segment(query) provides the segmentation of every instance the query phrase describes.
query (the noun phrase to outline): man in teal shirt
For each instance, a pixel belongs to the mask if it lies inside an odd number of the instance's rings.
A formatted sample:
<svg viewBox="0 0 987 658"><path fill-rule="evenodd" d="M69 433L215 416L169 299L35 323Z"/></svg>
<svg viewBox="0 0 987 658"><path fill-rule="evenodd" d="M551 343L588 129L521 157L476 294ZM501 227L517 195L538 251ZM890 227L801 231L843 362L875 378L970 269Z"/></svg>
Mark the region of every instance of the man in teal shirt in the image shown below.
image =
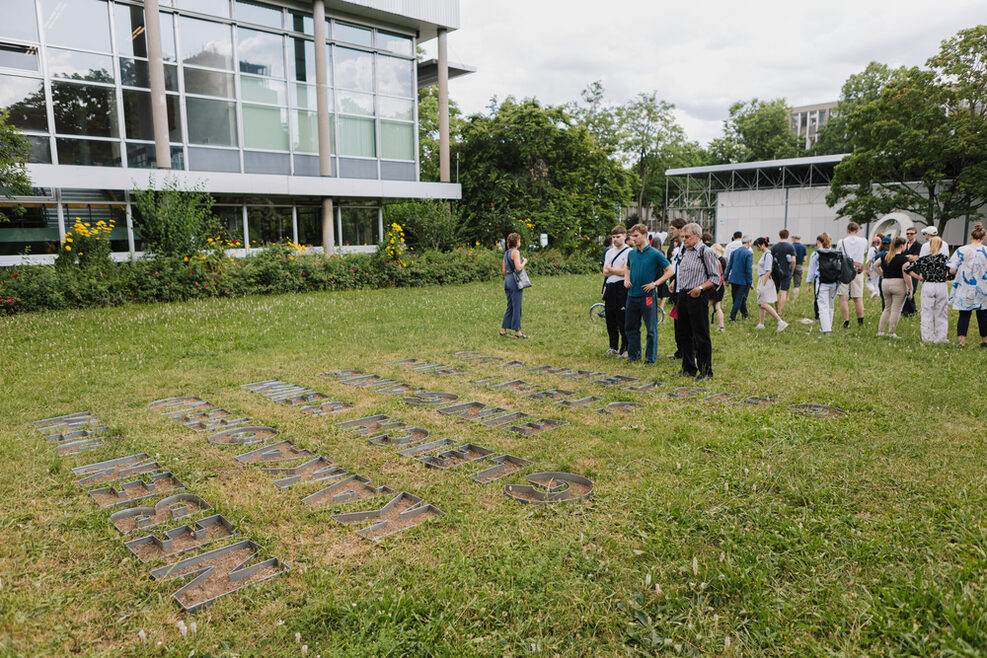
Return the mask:
<svg viewBox="0 0 987 658"><path fill-rule="evenodd" d="M651 246L648 238L647 227L643 224L638 224L632 227L628 235L628 240L634 249L628 254L624 286L628 289L625 314L625 331L627 339L628 357L630 361L641 360L641 336L640 323L644 320L647 336L645 355L645 363L654 364L657 357L657 304L655 290L663 283L674 275L674 269L663 253Z"/></svg>

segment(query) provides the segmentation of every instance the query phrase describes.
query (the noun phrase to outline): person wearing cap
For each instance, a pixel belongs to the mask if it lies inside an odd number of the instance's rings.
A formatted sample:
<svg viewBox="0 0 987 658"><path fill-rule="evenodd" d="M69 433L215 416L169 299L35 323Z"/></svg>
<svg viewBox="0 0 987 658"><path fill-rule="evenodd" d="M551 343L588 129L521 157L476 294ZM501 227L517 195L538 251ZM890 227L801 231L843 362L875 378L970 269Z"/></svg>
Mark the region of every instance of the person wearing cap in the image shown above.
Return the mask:
<svg viewBox="0 0 987 658"><path fill-rule="evenodd" d="M792 245L795 251L795 260L793 272L792 287L792 302L797 302L800 292L803 275L803 267L807 253L807 249L800 241L800 236L792 234L791 239Z"/></svg>
<svg viewBox="0 0 987 658"><path fill-rule="evenodd" d="M944 240L942 240L938 230L935 226L927 226L921 230L922 235L925 236L926 242L921 245L919 257L927 256L930 255L930 242L932 237L940 237L941 243L939 253L944 255L948 259L950 255L949 244Z"/></svg>

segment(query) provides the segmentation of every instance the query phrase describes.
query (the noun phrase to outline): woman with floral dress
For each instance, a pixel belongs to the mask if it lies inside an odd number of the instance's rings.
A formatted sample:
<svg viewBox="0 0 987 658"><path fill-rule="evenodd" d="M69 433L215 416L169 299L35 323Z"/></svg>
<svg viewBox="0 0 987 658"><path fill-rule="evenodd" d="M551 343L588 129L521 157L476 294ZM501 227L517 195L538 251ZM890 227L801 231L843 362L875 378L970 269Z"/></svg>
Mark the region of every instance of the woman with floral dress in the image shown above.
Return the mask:
<svg viewBox="0 0 987 658"><path fill-rule="evenodd" d="M957 323L957 335L960 346L966 346L966 336L972 314L976 313L978 326L981 337L981 348L987 348L987 248L984 244L985 231L983 225L978 223L971 232L969 244L957 249L947 263L955 277L949 300L950 305L959 312L959 319Z"/></svg>
<svg viewBox="0 0 987 658"><path fill-rule="evenodd" d="M942 239L937 236L929 240L929 253L907 266L904 272L923 283L921 290L921 334L922 342L948 344L948 287L949 269Z"/></svg>

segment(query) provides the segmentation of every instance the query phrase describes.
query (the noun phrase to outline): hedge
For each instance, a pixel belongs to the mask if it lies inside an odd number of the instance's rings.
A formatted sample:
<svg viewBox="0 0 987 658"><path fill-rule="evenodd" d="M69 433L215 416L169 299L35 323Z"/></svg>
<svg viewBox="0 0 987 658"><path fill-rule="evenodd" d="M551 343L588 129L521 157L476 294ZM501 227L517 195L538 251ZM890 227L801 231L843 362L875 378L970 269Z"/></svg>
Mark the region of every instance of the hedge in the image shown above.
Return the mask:
<svg viewBox="0 0 987 658"><path fill-rule="evenodd" d="M302 254L281 243L249 257L232 259L210 255L190 259L161 257L121 263L106 262L98 267L19 266L0 270L0 314L138 303L180 301L212 297L241 297L245 295L457 284L501 278L502 252L486 249L460 249L450 252L424 252L409 260L384 262L378 254L356 254L330 257ZM532 277L599 272L599 261L587 253L567 255L548 250L531 253L528 267Z"/></svg>

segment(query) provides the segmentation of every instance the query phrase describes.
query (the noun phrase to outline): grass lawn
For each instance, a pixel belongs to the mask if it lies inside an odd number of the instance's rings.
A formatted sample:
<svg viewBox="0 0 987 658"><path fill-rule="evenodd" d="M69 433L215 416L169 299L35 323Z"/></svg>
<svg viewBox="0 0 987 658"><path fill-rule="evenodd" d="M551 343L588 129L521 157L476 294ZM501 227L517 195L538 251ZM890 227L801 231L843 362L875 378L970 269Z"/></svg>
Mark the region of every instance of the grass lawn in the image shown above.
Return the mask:
<svg viewBox="0 0 987 658"><path fill-rule="evenodd" d="M679 364L663 359L649 367L605 356L605 330L588 322L587 307L598 298L600 276L540 278L524 298L525 341L497 337L505 296L497 282L454 287L210 300L188 303L0 317L0 654L261 655L353 655L780 655L987 655L987 489L985 485L986 349L921 345L917 318L901 322L901 342L874 337L880 305L868 302L866 329L837 327L828 339L795 321L783 334L753 331L753 320L713 333L715 377L709 391L772 396L775 403L758 410L669 398ZM166 561L143 565L72 475L70 467L146 451L234 524L241 534L290 566L290 573L227 596L194 616L184 615L171 596L182 583L153 581L148 572ZM300 501L318 485L278 490L267 475L232 458L252 448L221 447L146 407L154 399L196 394L335 461L336 465L436 505L444 516L374 544L330 518L333 513L376 507L387 498L314 509ZM591 477L596 489L586 503L525 506L504 496L502 481L481 487L456 470L435 470L333 425L380 412L447 437L530 459L534 471L566 471ZM447 416L318 375L335 368L356 368L515 411L567 420L570 424L529 438ZM506 374L496 363L478 364L449 356L464 349L526 362L507 374L539 385L645 404L632 415L594 413L598 405L569 408L468 382ZM30 421L89 409L125 438L93 452L60 459ZM313 388L355 406L335 416L311 417L241 388L244 383L273 378ZM642 393L525 370L538 363L662 380L663 386ZM465 368L465 375L440 377L386 364L412 356ZM802 401L837 405L849 413L844 419L816 419L790 415L786 406ZM659 330L659 355L673 351L670 319ZM807 294L785 316L812 315ZM178 621L197 628L182 636Z"/></svg>

